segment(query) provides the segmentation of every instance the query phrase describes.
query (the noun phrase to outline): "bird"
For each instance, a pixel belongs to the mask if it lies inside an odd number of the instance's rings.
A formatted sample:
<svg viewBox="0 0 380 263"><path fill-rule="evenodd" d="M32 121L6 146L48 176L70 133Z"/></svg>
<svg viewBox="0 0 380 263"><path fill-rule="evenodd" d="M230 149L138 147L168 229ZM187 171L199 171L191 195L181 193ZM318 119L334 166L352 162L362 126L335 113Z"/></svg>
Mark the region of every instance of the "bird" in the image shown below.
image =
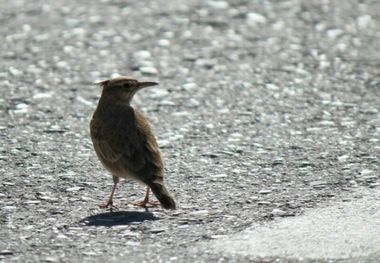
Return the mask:
<svg viewBox="0 0 380 263"><path fill-rule="evenodd" d="M112 174L113 182L112 190L107 202L98 206L101 208L108 208L112 211L113 208L117 208L113 202L113 197L120 179L121 178L134 180L142 183L147 186L144 200L132 202L133 205L146 208L159 206L157 202L149 200L150 189L158 200L161 205L164 209L176 209L176 203L173 197L164 184L164 166L160 150L155 137L151 129L149 122L139 110L130 104L135 94L143 88L154 86L159 84L155 82L140 82L132 77L124 76L120 76L107 80L102 81L95 83L102 87L102 92L95 111L94 112L90 124L90 132L94 149L98 158L105 168Z"/></svg>

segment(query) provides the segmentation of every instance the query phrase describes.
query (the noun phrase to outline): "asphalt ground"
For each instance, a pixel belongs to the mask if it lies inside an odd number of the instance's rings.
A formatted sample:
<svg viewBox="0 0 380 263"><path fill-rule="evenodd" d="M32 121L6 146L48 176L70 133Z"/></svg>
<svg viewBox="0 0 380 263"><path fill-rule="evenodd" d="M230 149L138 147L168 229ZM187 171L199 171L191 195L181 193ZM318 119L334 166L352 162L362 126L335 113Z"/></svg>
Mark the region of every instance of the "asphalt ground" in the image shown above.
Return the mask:
<svg viewBox="0 0 380 263"><path fill-rule="evenodd" d="M256 224L264 226L275 219L302 216L306 211L355 195L357 189L379 188L380 120L379 89L380 1L308 1L304 0L272 1L117 1L52 1L0 0L1 37L0 85L0 260L7 262L165 262L233 262L260 261L255 256L248 258L238 253L226 255L203 244L245 233ZM144 187L134 182L121 182L114 200L120 209L112 214L99 209L96 205L105 201L112 187L112 179L96 158L89 135L89 122L100 94L100 89L91 83L118 75L131 75L141 80L158 81L160 85L137 95L134 103L150 120L164 156L166 183L177 199L179 210L168 212L158 208L147 211L130 206L127 202L143 198ZM287 261L279 255L276 260Z"/></svg>

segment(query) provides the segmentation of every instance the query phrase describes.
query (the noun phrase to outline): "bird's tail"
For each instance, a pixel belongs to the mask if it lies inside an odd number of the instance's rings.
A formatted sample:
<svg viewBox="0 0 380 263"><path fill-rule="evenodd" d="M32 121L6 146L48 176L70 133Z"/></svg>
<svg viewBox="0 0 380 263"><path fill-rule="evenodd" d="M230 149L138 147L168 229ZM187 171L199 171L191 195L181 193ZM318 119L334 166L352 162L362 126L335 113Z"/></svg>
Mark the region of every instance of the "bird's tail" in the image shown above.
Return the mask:
<svg viewBox="0 0 380 263"><path fill-rule="evenodd" d="M151 183L149 186L156 197L159 201L163 208L168 209L176 209L176 205L175 201L169 192L163 184L158 182L153 182L155 183Z"/></svg>

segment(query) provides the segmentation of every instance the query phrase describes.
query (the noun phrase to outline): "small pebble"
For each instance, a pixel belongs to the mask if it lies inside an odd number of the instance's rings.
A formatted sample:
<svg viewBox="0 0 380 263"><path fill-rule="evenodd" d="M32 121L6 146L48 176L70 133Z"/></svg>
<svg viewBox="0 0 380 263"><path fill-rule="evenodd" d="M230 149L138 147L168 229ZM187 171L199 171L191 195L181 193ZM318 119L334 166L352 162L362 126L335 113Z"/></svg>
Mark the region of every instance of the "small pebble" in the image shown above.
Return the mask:
<svg viewBox="0 0 380 263"><path fill-rule="evenodd" d="M200 210L198 211L194 211L189 213L190 216L198 216L203 217L201 216L206 216L210 213L209 212L208 210Z"/></svg>
<svg viewBox="0 0 380 263"><path fill-rule="evenodd" d="M149 75L156 75L158 74L158 70L156 68L152 67L140 67L139 70L142 74Z"/></svg>
<svg viewBox="0 0 380 263"><path fill-rule="evenodd" d="M372 19L372 17L370 15L366 14L365 15L359 16L357 19L357 23L359 28L363 29L367 28L369 24Z"/></svg>
<svg viewBox="0 0 380 263"><path fill-rule="evenodd" d="M210 176L213 178L223 178L227 177L227 174L215 174Z"/></svg>
<svg viewBox="0 0 380 263"><path fill-rule="evenodd" d="M166 46L170 46L170 41L166 39L161 39L158 41L158 45L166 47Z"/></svg>
<svg viewBox="0 0 380 263"><path fill-rule="evenodd" d="M70 187L72 188L67 188L66 191L69 192L75 192L81 190L83 190L83 187Z"/></svg>
<svg viewBox="0 0 380 263"><path fill-rule="evenodd" d="M229 7L229 3L226 1L207 1L208 6L210 6L212 8L221 10L225 9Z"/></svg>
<svg viewBox="0 0 380 263"><path fill-rule="evenodd" d="M11 74L12 75L16 77L18 77L24 74L23 73L22 71L17 69L13 67L11 67L10 66L9 71Z"/></svg>
<svg viewBox="0 0 380 263"><path fill-rule="evenodd" d="M252 25L250 26L255 26L259 24L265 24L267 20L263 15L256 13L248 13L246 18L247 24Z"/></svg>
<svg viewBox="0 0 380 263"><path fill-rule="evenodd" d="M138 51L134 53L133 52L133 57L137 60L147 60L145 59L151 58L151 54L150 52L145 50L140 50L142 51Z"/></svg>
<svg viewBox="0 0 380 263"><path fill-rule="evenodd" d="M316 181L314 181L310 182L310 186L314 187L315 188L323 188L327 183L326 181L318 180Z"/></svg>
<svg viewBox="0 0 380 263"><path fill-rule="evenodd" d="M281 216L279 217L284 216L286 215L286 212L280 209L276 209L278 208L274 209L271 211L271 214L274 216Z"/></svg>

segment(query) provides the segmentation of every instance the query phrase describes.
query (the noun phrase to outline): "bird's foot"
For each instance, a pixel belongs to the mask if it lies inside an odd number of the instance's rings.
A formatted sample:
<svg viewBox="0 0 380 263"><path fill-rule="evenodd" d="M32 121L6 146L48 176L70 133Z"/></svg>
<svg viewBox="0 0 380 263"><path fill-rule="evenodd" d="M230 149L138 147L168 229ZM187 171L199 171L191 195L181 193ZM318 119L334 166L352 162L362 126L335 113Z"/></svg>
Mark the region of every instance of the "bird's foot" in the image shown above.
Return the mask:
<svg viewBox="0 0 380 263"><path fill-rule="evenodd" d="M109 200L107 203L103 204L99 204L98 207L102 209L108 209L112 212L113 209L117 209L119 208L114 205L113 204L112 200Z"/></svg>
<svg viewBox="0 0 380 263"><path fill-rule="evenodd" d="M130 203L133 205L139 207L146 208L150 208L157 207L159 204L159 202L157 201L139 200L141 201L134 201Z"/></svg>

